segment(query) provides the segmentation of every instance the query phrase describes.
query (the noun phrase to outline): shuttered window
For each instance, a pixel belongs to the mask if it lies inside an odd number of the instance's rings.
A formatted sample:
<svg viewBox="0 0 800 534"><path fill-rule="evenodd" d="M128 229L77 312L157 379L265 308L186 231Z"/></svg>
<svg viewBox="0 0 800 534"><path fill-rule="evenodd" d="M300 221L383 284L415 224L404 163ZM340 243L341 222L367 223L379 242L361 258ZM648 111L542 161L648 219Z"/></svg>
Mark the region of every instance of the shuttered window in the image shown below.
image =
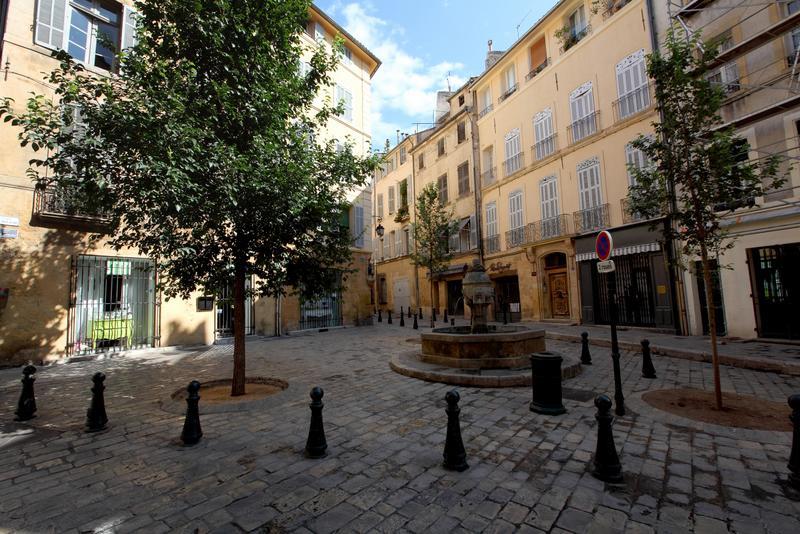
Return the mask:
<svg viewBox="0 0 800 534"><path fill-rule="evenodd" d="M618 93L618 117L622 119L638 112L650 106L650 100L644 50L642 49L624 59L616 65L616 70Z"/></svg>
<svg viewBox="0 0 800 534"><path fill-rule="evenodd" d="M365 243L364 238L365 229L364 224L364 208L360 205L354 205L354 226L353 230L354 240L354 246L358 248L363 248Z"/></svg>
<svg viewBox="0 0 800 534"><path fill-rule="evenodd" d="M353 97L351 92L345 88L339 85L336 85L336 103L343 103L344 108L341 117L348 122L353 122Z"/></svg>
<svg viewBox="0 0 800 534"><path fill-rule="evenodd" d="M548 108L536 115L533 122L535 137L535 151L536 159L539 160L551 155L555 150L555 145L554 128L552 115L552 111Z"/></svg>
<svg viewBox="0 0 800 534"><path fill-rule="evenodd" d="M510 217L509 221L510 229L514 230L524 226L523 199L523 194L521 190L512 192L509 196L509 211Z"/></svg>
<svg viewBox="0 0 800 534"><path fill-rule="evenodd" d="M505 136L505 151L506 159L504 163L506 176L507 176L520 169L522 164L521 153L521 142L519 129L514 129Z"/></svg>
<svg viewBox="0 0 800 534"><path fill-rule="evenodd" d="M442 205L448 204L448 195L447 178L447 174L438 177L439 200Z"/></svg>
<svg viewBox="0 0 800 534"><path fill-rule="evenodd" d="M389 214L393 214L395 211L395 190L394 186L390 186L388 190L388 210Z"/></svg>
<svg viewBox="0 0 800 534"><path fill-rule="evenodd" d="M457 170L458 178L458 188L459 196L464 196L470 193L469 181L469 165L467 161L458 166Z"/></svg>
<svg viewBox="0 0 800 534"><path fill-rule="evenodd" d="M378 217L383 218L384 216L383 195L384 194L378 194L377 197L377 213Z"/></svg>
<svg viewBox="0 0 800 534"><path fill-rule="evenodd" d="M61 49L64 45L64 31L66 19L67 5L67 0L38 0L37 10L35 40L36 43L47 47Z"/></svg>
<svg viewBox="0 0 800 534"><path fill-rule="evenodd" d="M629 144L626 147L626 161L628 180L630 186L635 185L636 179L634 175L631 171L631 166L637 169L643 169L647 163L646 155L640 150Z"/></svg>
<svg viewBox="0 0 800 534"><path fill-rule="evenodd" d="M540 183L540 192L542 219L551 219L556 217L559 215L558 204L557 181L555 176L549 176L549 177L542 179Z"/></svg>
<svg viewBox="0 0 800 534"><path fill-rule="evenodd" d="M600 180L600 168L599 161L592 159L582 163L578 167L579 197L581 210L584 210L600 206L602 203Z"/></svg>
<svg viewBox="0 0 800 534"><path fill-rule="evenodd" d="M487 237L492 237L498 235L497 213L496 204L495 202L490 202L492 203L487 204L485 209L486 211L486 229Z"/></svg>

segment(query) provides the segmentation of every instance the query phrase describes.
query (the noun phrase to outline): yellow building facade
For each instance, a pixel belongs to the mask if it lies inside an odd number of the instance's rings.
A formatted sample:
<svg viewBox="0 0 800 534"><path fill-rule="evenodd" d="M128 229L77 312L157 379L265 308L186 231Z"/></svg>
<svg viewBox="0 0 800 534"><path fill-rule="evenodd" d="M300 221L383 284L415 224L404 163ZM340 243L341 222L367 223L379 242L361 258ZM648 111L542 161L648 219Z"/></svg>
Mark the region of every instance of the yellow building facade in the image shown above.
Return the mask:
<svg viewBox="0 0 800 534"><path fill-rule="evenodd" d="M116 251L108 247L103 239L89 240L92 233L102 232L102 219L81 212L80 202L59 197L52 191L37 189L25 173L34 151L19 146L17 129L5 124L0 130L0 365L45 361L112 350L173 345L207 344L231 334L233 313L230 295L223 287L217 295L194 294L191 299L163 299L156 289L157 278L152 261L133 250ZM20 107L32 93L54 95L42 77L57 66L50 52L63 48L99 76L114 75L113 51L106 49L96 36L101 25L117 46L124 47L131 44L135 27L130 1L4 0L0 3L0 64L4 65L0 82L0 95L13 98ZM370 308L369 241L372 200L370 187L352 193L347 223L353 232L354 272L344 281L347 291L334 292L324 303L300 303L296 298L262 299L247 304L247 333L271 335L289 330L362 323ZM303 38L309 46L329 46L338 34L345 40L346 54L336 72L330 94L319 97L345 101L345 115L334 118L320 138L352 143L357 154L367 154L370 146L370 80L381 62L318 8L310 9L307 35Z"/></svg>

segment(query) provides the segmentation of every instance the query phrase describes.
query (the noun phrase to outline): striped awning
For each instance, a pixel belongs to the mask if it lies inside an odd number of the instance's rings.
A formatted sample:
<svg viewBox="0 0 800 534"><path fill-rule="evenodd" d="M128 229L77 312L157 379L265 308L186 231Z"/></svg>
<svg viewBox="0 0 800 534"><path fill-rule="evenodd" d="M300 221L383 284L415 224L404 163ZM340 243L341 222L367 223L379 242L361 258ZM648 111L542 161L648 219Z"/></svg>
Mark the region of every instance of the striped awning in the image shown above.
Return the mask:
<svg viewBox="0 0 800 534"><path fill-rule="evenodd" d="M614 248L611 255L612 257L619 256L650 252L655 252L661 250L660 244L656 242L642 244L632 245L616 248ZM594 260L598 257L595 252L588 252L586 253L580 253L575 256L577 262Z"/></svg>

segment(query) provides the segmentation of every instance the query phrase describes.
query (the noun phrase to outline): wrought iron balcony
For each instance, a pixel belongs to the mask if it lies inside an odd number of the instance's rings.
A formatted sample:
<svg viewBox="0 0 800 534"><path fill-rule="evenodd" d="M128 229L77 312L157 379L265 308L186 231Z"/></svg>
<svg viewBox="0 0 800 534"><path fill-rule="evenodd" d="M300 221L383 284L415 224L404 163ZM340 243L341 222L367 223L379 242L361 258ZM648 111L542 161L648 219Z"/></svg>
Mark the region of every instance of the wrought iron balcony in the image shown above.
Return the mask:
<svg viewBox="0 0 800 534"><path fill-rule="evenodd" d="M571 123L568 127L568 129L570 144L574 144L597 133L599 129L599 111L595 111Z"/></svg>
<svg viewBox="0 0 800 534"><path fill-rule="evenodd" d="M527 227L523 226L518 228L512 229L506 232L505 238L506 240L506 248L509 249L523 245L528 242L526 234L526 228Z"/></svg>
<svg viewBox="0 0 800 534"><path fill-rule="evenodd" d="M529 81L538 75L542 71L551 63L551 59L548 57L539 65L533 68L526 76L526 81Z"/></svg>
<svg viewBox="0 0 800 534"><path fill-rule="evenodd" d="M481 118L493 110L493 104L489 104L479 112L478 116L479 120Z"/></svg>
<svg viewBox="0 0 800 534"><path fill-rule="evenodd" d="M630 209L630 202L628 198L623 198L620 202L621 207L622 219L623 224L627 224L642 221L647 219L642 213L636 212L632 212Z"/></svg>
<svg viewBox="0 0 800 534"><path fill-rule="evenodd" d="M612 16L630 2L632 0L605 0L601 2L602 17L604 21Z"/></svg>
<svg viewBox="0 0 800 534"><path fill-rule="evenodd" d="M569 217L566 213L557 216L536 221L528 225L528 237L530 242L534 242L544 241L564 236L570 235L569 224Z"/></svg>
<svg viewBox="0 0 800 534"><path fill-rule="evenodd" d="M504 169L504 176L507 177L513 174L519 170L524 167L524 152L519 153L510 157L504 161L503 165Z"/></svg>
<svg viewBox="0 0 800 534"><path fill-rule="evenodd" d="M539 141L533 145L532 150L535 160L541 160L551 155L557 151L557 135L555 133Z"/></svg>
<svg viewBox="0 0 800 534"><path fill-rule="evenodd" d="M614 119L616 123L643 112L650 108L654 102L654 84L648 84L634 90L613 102Z"/></svg>
<svg viewBox="0 0 800 534"><path fill-rule="evenodd" d="M575 28L570 28L566 35L562 38L562 52L565 52L574 46L591 32L591 25L588 24L581 29Z"/></svg>
<svg viewBox="0 0 800 534"><path fill-rule="evenodd" d="M481 180L484 188L492 184L496 181L496 167L492 167L481 173Z"/></svg>
<svg viewBox="0 0 800 534"><path fill-rule="evenodd" d="M37 186L34 190L34 216L43 219L80 222L103 223L109 221L109 213L105 211L97 211L87 208L86 203L78 191L67 188L55 186Z"/></svg>
<svg viewBox="0 0 800 534"><path fill-rule="evenodd" d="M573 213L575 233L580 234L596 230L603 229L609 226L609 204L603 204L597 206L578 211Z"/></svg>
<svg viewBox="0 0 800 534"><path fill-rule="evenodd" d="M498 99L498 103L501 103L512 95L517 90L518 86L519 85L515 83L515 84L508 88Z"/></svg>
<svg viewBox="0 0 800 534"><path fill-rule="evenodd" d="M495 235L484 238L484 249L487 254L499 252L500 250L500 235Z"/></svg>

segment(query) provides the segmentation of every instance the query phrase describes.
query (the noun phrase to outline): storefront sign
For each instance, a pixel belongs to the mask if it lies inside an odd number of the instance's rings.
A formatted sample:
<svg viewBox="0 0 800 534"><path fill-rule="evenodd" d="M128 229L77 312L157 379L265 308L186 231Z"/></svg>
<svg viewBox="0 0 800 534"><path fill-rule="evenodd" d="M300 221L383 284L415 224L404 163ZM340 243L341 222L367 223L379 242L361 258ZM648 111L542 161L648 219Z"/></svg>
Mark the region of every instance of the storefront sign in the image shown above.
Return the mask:
<svg viewBox="0 0 800 534"><path fill-rule="evenodd" d="M0 225L7 226L19 226L20 222L18 217L2 216L0 216Z"/></svg>
<svg viewBox="0 0 800 534"><path fill-rule="evenodd" d="M604 261L598 262L597 267L597 271L602 274L606 273L615 272L615 265L613 260Z"/></svg>
<svg viewBox="0 0 800 534"><path fill-rule="evenodd" d="M492 271L505 271L510 269L511 267L511 263L505 263L498 262L494 263L489 264L489 270Z"/></svg>
<svg viewBox="0 0 800 534"><path fill-rule="evenodd" d="M19 232L18 228L0 228L0 238L11 239L16 239L18 236L18 232Z"/></svg>

